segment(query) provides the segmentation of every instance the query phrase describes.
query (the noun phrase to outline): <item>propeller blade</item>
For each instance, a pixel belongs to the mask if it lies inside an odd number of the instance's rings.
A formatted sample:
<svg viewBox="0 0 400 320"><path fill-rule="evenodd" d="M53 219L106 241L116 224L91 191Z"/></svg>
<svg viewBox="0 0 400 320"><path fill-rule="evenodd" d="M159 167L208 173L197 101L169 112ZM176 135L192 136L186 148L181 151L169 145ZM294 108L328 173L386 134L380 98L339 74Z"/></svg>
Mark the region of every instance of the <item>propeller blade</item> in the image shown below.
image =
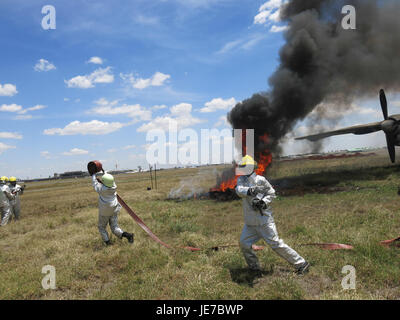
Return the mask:
<svg viewBox="0 0 400 320"><path fill-rule="evenodd" d="M392 140L391 137L386 134L387 146L390 157L392 163L395 163L396 154L395 153L395 145Z"/></svg>
<svg viewBox="0 0 400 320"><path fill-rule="evenodd" d="M388 106L386 97L385 93L383 89L381 89L380 92L380 98L381 106L383 113L385 121L386 120L388 119Z"/></svg>

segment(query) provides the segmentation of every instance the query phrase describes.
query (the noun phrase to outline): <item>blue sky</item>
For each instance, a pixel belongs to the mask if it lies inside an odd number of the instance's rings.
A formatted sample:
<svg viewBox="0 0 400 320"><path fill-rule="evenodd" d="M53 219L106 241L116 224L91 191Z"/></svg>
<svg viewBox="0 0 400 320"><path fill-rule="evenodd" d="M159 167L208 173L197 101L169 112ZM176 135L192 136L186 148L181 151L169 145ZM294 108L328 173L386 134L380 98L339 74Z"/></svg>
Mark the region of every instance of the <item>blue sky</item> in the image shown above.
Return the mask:
<svg viewBox="0 0 400 320"><path fill-rule="evenodd" d="M139 165L146 166L146 134L148 129L162 127L169 118L176 119L184 127L197 129L229 127L224 120L228 111L238 102L257 92L269 90L267 80L277 67L279 49L284 43L282 30L286 27L279 22L276 14L281 0L260 1L246 0L156 0L108 1L102 0L48 1L2 0L0 4L0 115L2 122L0 133L0 174L9 176L14 175L21 178L44 177L69 170L86 170L87 161L100 158L106 168L135 168ZM337 122L338 126L381 120L379 105L377 100L357 102L357 107L342 120ZM385 145L382 133L367 137L330 139L325 148L332 149L343 147ZM42 29L42 8L51 4L56 10L56 30ZM289 140L284 152L291 153L304 149L304 145ZM299 123L297 133L304 132L304 123ZM398 110L400 103L394 104Z"/></svg>

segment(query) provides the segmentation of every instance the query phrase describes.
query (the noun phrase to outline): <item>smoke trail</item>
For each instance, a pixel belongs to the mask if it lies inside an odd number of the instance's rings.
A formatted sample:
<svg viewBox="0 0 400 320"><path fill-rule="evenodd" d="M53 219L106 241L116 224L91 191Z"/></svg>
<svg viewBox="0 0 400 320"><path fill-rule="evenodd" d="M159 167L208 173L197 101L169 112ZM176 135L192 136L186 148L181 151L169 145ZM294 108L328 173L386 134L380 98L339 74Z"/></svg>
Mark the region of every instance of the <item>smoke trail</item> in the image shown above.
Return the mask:
<svg viewBox="0 0 400 320"><path fill-rule="evenodd" d="M269 149L279 153L279 143L286 134L291 131L297 122L303 119L318 106L328 102L339 115L357 97L366 97L377 96L379 89L396 90L400 89L400 60L398 56L400 49L400 1L356 0L291 0L281 9L281 19L290 25L285 34L286 43L280 50L280 66L269 79L271 90L265 93L255 94L250 98L236 105L228 115L228 120L235 129L254 128L256 136L269 135ZM357 18L357 30L344 30L341 23L344 16L341 12L343 5L351 4L356 8ZM261 151L266 145L258 144L256 150Z"/></svg>

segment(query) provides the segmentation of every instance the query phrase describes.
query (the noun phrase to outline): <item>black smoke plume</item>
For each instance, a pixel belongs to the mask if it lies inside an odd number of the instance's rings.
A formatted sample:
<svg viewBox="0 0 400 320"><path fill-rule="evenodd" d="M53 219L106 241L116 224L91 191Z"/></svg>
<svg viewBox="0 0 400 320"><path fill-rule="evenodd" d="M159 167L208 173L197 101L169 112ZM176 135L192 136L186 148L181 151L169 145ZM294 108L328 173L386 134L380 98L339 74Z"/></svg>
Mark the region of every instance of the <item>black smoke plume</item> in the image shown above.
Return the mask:
<svg viewBox="0 0 400 320"><path fill-rule="evenodd" d="M255 94L250 98L237 104L228 115L228 120L235 129L255 129L256 136L269 135L269 149L274 152L279 152L279 145L285 135L291 131L298 121L303 119L323 103L328 103L338 114L356 98L378 96L379 89L396 90L400 89L400 1L356 0L292 0L282 7L281 19L288 23L289 28L285 33L286 44L280 49L280 65L273 75L269 78L270 92ZM356 10L356 30L345 30L342 26L342 9L343 5L353 5ZM257 151L261 151L266 146L262 143L255 146Z"/></svg>

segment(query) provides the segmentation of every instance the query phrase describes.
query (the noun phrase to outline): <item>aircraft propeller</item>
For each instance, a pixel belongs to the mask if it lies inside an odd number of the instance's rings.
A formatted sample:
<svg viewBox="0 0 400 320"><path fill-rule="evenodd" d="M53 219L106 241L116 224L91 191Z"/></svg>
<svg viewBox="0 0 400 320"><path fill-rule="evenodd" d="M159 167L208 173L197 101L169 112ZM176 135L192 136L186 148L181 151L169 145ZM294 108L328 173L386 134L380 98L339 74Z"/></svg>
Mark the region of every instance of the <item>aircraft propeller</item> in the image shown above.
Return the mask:
<svg viewBox="0 0 400 320"><path fill-rule="evenodd" d="M390 157L392 163L395 163L396 156L395 147L395 142L392 136L389 132L394 130L395 128L395 121L388 119L388 106L386 97L385 93L383 89L381 89L380 92L380 99L382 111L383 112L384 120L382 124L382 129L385 133L386 136L387 146Z"/></svg>
<svg viewBox="0 0 400 320"><path fill-rule="evenodd" d="M295 138L295 140L304 140L315 141L329 137L337 135L350 134L360 135L367 134L383 130L386 136L387 147L391 161L395 163L396 154L395 149L396 143L400 143L400 115L388 115L388 105L386 95L382 88L379 93L380 102L384 120L379 122L372 123L344 128L332 131L326 132Z"/></svg>

